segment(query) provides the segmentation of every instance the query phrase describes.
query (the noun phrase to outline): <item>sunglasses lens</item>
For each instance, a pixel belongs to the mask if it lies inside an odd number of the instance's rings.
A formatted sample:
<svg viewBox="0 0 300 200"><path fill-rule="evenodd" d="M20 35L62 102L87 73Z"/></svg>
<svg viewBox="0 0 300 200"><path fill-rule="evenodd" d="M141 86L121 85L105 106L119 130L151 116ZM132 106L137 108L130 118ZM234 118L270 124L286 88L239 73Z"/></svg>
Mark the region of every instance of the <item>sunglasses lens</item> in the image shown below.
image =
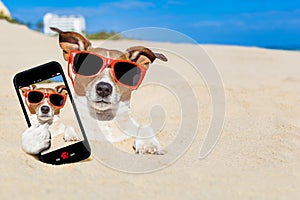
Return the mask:
<svg viewBox="0 0 300 200"><path fill-rule="evenodd" d="M114 68L114 72L116 77L118 81L126 85L131 86L135 86L137 85L139 81L141 76L141 72L140 68L135 65L131 63L123 62L119 62L115 64Z"/></svg>
<svg viewBox="0 0 300 200"><path fill-rule="evenodd" d="M40 103L38 102L42 101L43 97L44 97L43 93L35 91L32 91L28 93L28 97L26 98L28 98L28 102L31 103Z"/></svg>
<svg viewBox="0 0 300 200"><path fill-rule="evenodd" d="M100 70L103 64L103 60L95 55L87 53L79 53L78 55L77 53L74 59L74 66L73 66L75 73L85 76L92 76L98 73Z"/></svg>
<svg viewBox="0 0 300 200"><path fill-rule="evenodd" d="M50 102L55 106L62 106L64 103L64 97L62 95L58 94L51 94L49 98Z"/></svg>

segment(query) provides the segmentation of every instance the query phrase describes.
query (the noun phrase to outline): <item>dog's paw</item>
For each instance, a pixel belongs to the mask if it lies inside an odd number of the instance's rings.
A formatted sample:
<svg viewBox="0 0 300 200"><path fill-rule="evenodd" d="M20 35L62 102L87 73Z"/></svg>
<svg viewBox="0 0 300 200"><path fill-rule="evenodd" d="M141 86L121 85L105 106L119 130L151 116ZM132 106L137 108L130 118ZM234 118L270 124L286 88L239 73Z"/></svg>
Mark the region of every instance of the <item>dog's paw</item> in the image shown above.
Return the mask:
<svg viewBox="0 0 300 200"><path fill-rule="evenodd" d="M133 148L137 154L147 154L162 155L166 153L165 151L161 150L160 144L158 140L156 138L155 133L152 127L150 126L145 126L140 128L136 138L134 142Z"/></svg>
<svg viewBox="0 0 300 200"><path fill-rule="evenodd" d="M167 153L163 150L161 150L160 145L156 138L154 136L153 138L143 139L135 139L134 143L133 148L137 154L148 154L159 155L163 155Z"/></svg>
<svg viewBox="0 0 300 200"><path fill-rule="evenodd" d="M74 127L67 126L64 133L64 138L65 142L76 141L80 140L79 136L77 134L73 128Z"/></svg>
<svg viewBox="0 0 300 200"><path fill-rule="evenodd" d="M24 131L22 135L22 147L25 152L31 154L35 155L40 153L42 151L50 147L50 136L49 125L47 124L42 124L44 125L32 126Z"/></svg>

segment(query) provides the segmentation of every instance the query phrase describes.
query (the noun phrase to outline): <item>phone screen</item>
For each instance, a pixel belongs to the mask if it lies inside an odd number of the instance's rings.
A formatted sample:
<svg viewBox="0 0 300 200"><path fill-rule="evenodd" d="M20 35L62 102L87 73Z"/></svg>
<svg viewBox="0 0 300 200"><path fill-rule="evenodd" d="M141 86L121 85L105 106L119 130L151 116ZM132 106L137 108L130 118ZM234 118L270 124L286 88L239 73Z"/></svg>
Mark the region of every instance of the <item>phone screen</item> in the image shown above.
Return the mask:
<svg viewBox="0 0 300 200"><path fill-rule="evenodd" d="M83 141L84 137L83 136L72 105L69 95L69 93L64 82L64 80L61 74L59 73L53 75L49 75L51 78L34 80L32 84L20 87L19 90L28 116L31 124L31 126L38 126L43 125L47 123L49 125L49 129L51 136L51 143L50 148L40 153L43 155L72 144Z"/></svg>

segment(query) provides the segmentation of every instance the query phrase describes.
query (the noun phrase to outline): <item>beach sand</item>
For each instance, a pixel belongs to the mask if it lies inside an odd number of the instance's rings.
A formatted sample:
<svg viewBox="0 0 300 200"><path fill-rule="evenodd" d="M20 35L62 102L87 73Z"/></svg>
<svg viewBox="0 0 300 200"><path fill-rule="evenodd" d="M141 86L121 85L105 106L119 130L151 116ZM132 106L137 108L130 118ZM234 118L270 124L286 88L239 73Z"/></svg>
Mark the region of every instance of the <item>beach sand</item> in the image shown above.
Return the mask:
<svg viewBox="0 0 300 200"><path fill-rule="evenodd" d="M27 127L11 79L17 72L54 60L58 61L65 68L66 64L62 57L57 38L48 37L30 30L23 26L10 24L0 20L1 95L0 114L0 155L2 159L0 166L1 177L0 192L0 199L163 199L298 199L300 195L299 187L300 183L300 77L300 52L271 50L257 48L230 46L202 45L215 64L223 80L226 97L226 112L223 132L215 148L205 159L199 159L200 146L203 142L210 124L212 110L209 93L203 80L196 80L196 76L189 70L183 71L191 80L199 106L199 115L200 121L196 137L187 152L175 162L163 169L153 172L138 175L120 172L103 165L93 157L82 162L59 166L43 164L21 150L21 133ZM149 120L145 115L144 108L148 101L157 101L165 105L167 112L167 124L159 136L162 144L166 146L177 136L173 134L180 120L179 109L175 100L159 88L150 88L149 92L146 86L144 92L134 94L133 98L134 116L141 122ZM196 45L161 43L128 40L130 41L114 41L104 42L107 47L123 50L136 44L160 48L165 48L175 51L182 49L197 60ZM176 57L170 54L168 58L174 68L179 69L185 67L174 61ZM132 140L116 145L131 151ZM144 156L157 163L161 158L157 156ZM158 75L162 80L165 74ZM96 45L102 43L95 40ZM127 163L129 167L133 163Z"/></svg>

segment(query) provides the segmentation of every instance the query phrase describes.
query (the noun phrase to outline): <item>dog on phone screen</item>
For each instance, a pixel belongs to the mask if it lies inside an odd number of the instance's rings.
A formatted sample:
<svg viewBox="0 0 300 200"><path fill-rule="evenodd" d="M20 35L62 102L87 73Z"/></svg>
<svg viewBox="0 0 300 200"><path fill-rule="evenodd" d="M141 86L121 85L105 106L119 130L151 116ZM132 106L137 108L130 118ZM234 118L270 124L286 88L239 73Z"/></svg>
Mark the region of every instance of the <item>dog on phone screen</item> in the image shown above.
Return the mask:
<svg viewBox="0 0 300 200"><path fill-rule="evenodd" d="M130 135L136 137L133 146L136 153L143 154L163 154L159 143L155 136L153 128L148 125L142 127L137 122L130 118L129 113L130 112L129 108L131 96L134 89L127 87L125 87L113 78L112 69L107 62L107 67L94 77L84 77L75 74L73 78L74 88L77 97L85 98L86 105L96 120L106 122L101 124L104 130L110 120L111 121L117 119L119 124L121 123L122 131L129 132ZM150 64L154 62L157 59L167 62L167 58L162 53L156 53L145 47L141 46L136 46L129 48L124 52L118 50L114 50L102 48L96 48L92 47L91 42L79 33L73 32L64 32L57 28L51 27L51 30L59 34L59 44L62 50L64 59L70 64L70 57L73 51L80 51L89 52L95 55L98 55L113 62L119 60L132 62L137 64L147 70ZM107 137L108 140L111 140Z"/></svg>
<svg viewBox="0 0 300 200"><path fill-rule="evenodd" d="M73 128L69 126L65 126L63 123L59 122L59 117L60 111L62 107L55 106L50 102L49 97L44 97L40 102L36 103L32 103L28 102L28 98L26 94L31 91L36 91L50 95L53 94L58 94L62 95L66 98L68 94L65 85L60 85L53 88L40 88L33 84L27 87L20 88L24 97L29 110L30 114L31 127L25 130L22 135L22 147L25 152L33 155L38 154L42 151L50 147L50 143L51 137L64 133L64 141L74 141L78 140L78 136Z"/></svg>

